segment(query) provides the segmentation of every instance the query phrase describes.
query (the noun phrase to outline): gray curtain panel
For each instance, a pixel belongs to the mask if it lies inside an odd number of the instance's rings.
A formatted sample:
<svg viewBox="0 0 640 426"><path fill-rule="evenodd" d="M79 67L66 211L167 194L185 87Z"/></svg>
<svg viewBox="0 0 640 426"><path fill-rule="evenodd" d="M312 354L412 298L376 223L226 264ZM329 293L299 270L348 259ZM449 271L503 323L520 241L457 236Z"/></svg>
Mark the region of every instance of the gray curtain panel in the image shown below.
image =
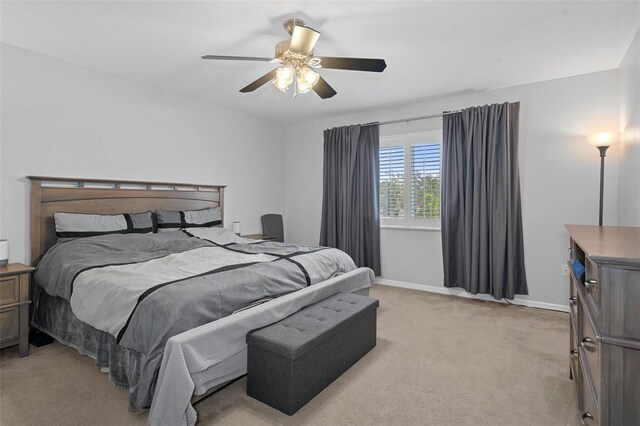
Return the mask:
<svg viewBox="0 0 640 426"><path fill-rule="evenodd" d="M441 220L445 287L461 287L474 294L481 293L490 294L496 299L513 299L515 294L528 294L524 257L518 156L519 102L498 104L469 108L457 114L445 115L443 119L443 156L442 163Z"/></svg>
<svg viewBox="0 0 640 426"><path fill-rule="evenodd" d="M324 135L323 203L320 245L338 248L349 254L358 266L371 268L378 276L381 274L380 251L379 187L379 125L362 125L347 126L325 130Z"/></svg>

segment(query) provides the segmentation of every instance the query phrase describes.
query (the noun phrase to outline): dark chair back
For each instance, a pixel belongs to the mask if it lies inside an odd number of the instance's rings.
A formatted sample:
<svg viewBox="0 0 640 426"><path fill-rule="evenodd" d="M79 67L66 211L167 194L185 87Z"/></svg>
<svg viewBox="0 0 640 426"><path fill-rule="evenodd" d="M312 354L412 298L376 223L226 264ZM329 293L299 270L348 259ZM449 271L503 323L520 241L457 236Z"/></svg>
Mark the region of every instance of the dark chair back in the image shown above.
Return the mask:
<svg viewBox="0 0 640 426"><path fill-rule="evenodd" d="M282 215L278 214L266 214L261 217L262 223L263 235L273 235L277 237L272 241L284 242L284 237L283 220Z"/></svg>

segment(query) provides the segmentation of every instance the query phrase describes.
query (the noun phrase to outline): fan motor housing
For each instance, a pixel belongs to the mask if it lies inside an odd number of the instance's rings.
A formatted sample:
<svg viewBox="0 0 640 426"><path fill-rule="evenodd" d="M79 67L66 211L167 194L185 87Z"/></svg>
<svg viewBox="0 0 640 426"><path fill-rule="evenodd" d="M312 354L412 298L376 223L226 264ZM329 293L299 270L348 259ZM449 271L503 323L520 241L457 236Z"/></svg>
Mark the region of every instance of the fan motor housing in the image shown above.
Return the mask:
<svg viewBox="0 0 640 426"><path fill-rule="evenodd" d="M287 39L280 42L276 44L274 57L284 63L308 63L313 54L311 51L308 55L301 54L290 50L290 46L291 40Z"/></svg>
<svg viewBox="0 0 640 426"><path fill-rule="evenodd" d="M295 18L291 18L284 21L283 26L287 32L291 35L292 35L294 27L297 26L304 26L305 24L303 20Z"/></svg>
<svg viewBox="0 0 640 426"><path fill-rule="evenodd" d="M290 39L289 39L281 41L277 45L276 43L275 52L275 58L281 59L285 59L286 55L287 50L288 51L290 44Z"/></svg>

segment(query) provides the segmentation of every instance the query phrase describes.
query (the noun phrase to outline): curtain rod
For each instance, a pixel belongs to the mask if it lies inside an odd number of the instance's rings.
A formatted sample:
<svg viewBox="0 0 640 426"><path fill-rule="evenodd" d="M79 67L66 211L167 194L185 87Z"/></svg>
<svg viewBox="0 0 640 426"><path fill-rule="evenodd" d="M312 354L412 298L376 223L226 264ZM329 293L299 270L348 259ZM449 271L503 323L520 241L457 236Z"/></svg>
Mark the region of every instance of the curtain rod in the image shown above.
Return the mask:
<svg viewBox="0 0 640 426"><path fill-rule="evenodd" d="M387 121L370 123L364 124L361 126L384 125L393 124L405 122L408 123L412 121L441 117L447 115L459 113L462 111L460 110L456 110L454 111L445 111L441 113L422 116L413 117L404 119L391 120Z"/></svg>

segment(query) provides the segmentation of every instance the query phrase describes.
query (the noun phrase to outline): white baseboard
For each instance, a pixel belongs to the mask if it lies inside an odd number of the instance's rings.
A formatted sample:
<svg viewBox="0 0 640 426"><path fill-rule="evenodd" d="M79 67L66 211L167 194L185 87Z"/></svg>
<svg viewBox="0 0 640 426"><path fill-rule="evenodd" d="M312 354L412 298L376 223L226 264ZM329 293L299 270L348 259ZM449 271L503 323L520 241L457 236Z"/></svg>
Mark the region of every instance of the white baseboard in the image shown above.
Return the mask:
<svg viewBox="0 0 640 426"><path fill-rule="evenodd" d="M503 300L495 300L492 296L484 294L471 294L462 289L456 288L449 288L437 286L412 283L381 278L377 277L374 283L378 284L396 287L435 293L486 301L501 303L507 303ZM516 305L565 312L569 312L569 306L518 298L508 302Z"/></svg>

